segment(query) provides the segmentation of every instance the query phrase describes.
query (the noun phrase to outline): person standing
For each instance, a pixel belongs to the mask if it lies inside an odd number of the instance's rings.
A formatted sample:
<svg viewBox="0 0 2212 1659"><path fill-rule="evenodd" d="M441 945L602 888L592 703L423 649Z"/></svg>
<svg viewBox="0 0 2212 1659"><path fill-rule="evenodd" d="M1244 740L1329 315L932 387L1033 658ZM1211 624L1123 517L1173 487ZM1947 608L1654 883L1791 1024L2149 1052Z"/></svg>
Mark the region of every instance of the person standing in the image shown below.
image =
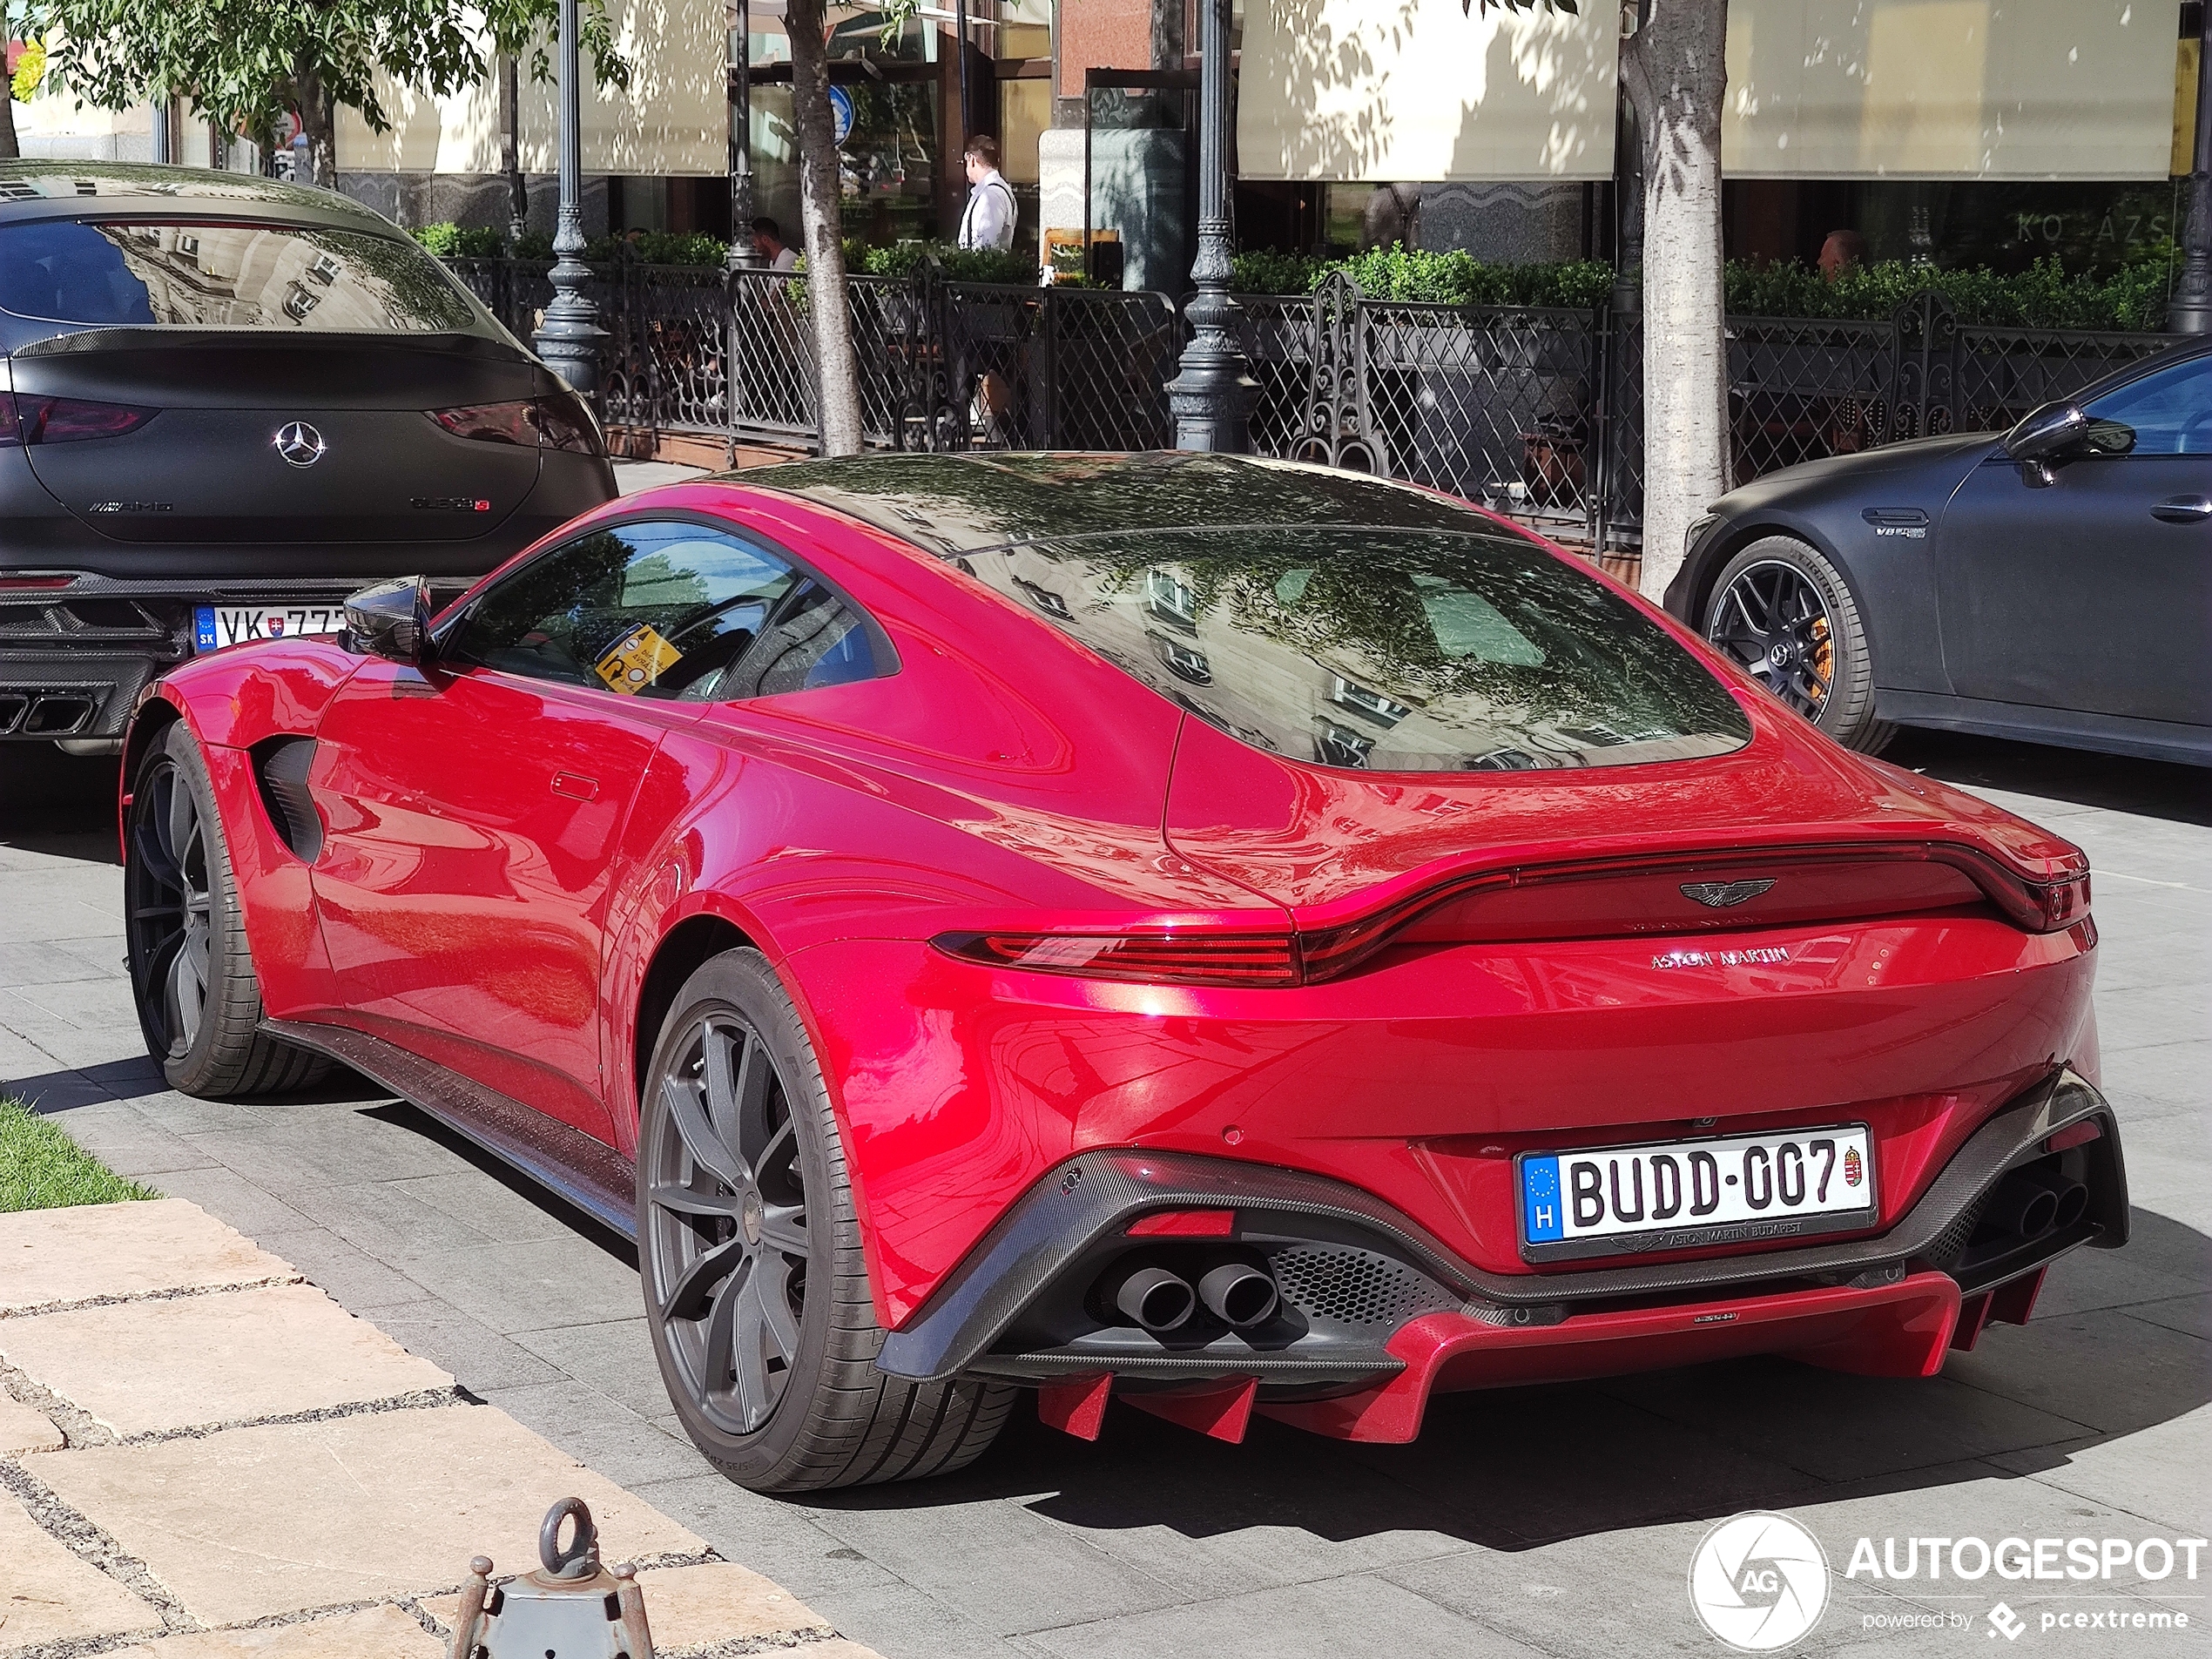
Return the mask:
<svg viewBox="0 0 2212 1659"><path fill-rule="evenodd" d="M964 152L966 174L971 187L960 226L957 246L963 250L1009 250L1014 243L1018 212L1013 191L998 169L999 150L996 139L986 133L969 138Z"/></svg>
<svg viewBox="0 0 2212 1659"><path fill-rule="evenodd" d="M753 219L751 228L755 251L765 265L773 271L788 272L795 268L798 259L797 253L782 240L779 223L771 217L763 216Z"/></svg>

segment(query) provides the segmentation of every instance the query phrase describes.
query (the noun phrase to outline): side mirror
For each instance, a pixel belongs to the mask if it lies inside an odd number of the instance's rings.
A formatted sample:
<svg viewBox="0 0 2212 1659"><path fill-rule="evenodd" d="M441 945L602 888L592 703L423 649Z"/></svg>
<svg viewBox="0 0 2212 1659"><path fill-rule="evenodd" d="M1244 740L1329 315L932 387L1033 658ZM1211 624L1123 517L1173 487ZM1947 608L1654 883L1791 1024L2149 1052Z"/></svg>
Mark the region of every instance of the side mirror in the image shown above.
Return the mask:
<svg viewBox="0 0 2212 1659"><path fill-rule="evenodd" d="M418 576L395 579L358 590L344 601L348 649L410 664L422 661L428 643L431 612L427 578Z"/></svg>
<svg viewBox="0 0 2212 1659"><path fill-rule="evenodd" d="M2063 400L2048 402L2033 410L2004 435L2000 447L2010 459L2037 469L2045 482L2050 482L2049 462L2087 447L2093 422L2079 406Z"/></svg>

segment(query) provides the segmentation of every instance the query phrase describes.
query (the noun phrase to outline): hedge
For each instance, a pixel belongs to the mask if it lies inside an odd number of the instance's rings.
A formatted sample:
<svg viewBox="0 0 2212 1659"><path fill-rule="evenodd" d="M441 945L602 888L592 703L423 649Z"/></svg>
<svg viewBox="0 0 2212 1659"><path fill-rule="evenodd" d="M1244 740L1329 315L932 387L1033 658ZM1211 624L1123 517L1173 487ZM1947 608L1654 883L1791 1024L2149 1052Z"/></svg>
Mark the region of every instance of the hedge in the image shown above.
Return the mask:
<svg viewBox="0 0 2212 1659"><path fill-rule="evenodd" d="M927 259L934 257L948 276L960 281L1035 285L1040 273L1035 260L1012 252L961 250L946 244L907 242L887 247L871 247L850 239L844 246L848 269L873 275L903 277L913 274ZM642 232L627 239L631 253L642 264L719 267L726 263L728 242L704 233ZM466 227L448 221L415 230L415 238L429 252L441 259L506 257L506 238L501 231L489 227ZM607 234L590 239L582 256L588 263L610 263L619 256L621 240ZM520 239L514 256L524 260L549 260L553 257L550 237L533 232Z"/></svg>
<svg viewBox="0 0 2212 1659"><path fill-rule="evenodd" d="M1831 283L1804 266L1730 261L1725 268L1725 305L1730 314L1888 320L1900 305L1926 288L1941 293L1964 323L2047 328L2155 331L2163 323L2171 265L2162 251L2104 277L2067 273L2056 257L2047 257L2027 271L2006 276L1986 269L1949 270L1892 261L1859 268ZM1238 293L1291 295L1311 292L1332 273L1344 272L1371 298L1412 302L1586 307L1601 302L1614 285L1611 267L1588 261L1519 265L1485 264L1463 253L1411 250L1397 246L1324 260L1261 250L1235 256L1233 282Z"/></svg>

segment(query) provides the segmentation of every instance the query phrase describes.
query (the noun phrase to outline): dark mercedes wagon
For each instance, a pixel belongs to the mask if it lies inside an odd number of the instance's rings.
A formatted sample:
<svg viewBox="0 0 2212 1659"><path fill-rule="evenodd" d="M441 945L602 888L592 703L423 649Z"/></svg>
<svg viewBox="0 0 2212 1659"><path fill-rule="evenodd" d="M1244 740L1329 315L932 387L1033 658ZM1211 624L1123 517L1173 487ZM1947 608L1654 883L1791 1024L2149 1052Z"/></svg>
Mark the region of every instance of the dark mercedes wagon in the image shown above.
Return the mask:
<svg viewBox="0 0 2212 1659"><path fill-rule="evenodd" d="M421 572L456 590L544 533L615 493L604 440L588 408L400 229L342 196L243 176L162 166L40 159L0 163L0 740L49 740L97 752L119 736L140 687L171 664L240 640L335 631L344 595L381 577Z"/></svg>

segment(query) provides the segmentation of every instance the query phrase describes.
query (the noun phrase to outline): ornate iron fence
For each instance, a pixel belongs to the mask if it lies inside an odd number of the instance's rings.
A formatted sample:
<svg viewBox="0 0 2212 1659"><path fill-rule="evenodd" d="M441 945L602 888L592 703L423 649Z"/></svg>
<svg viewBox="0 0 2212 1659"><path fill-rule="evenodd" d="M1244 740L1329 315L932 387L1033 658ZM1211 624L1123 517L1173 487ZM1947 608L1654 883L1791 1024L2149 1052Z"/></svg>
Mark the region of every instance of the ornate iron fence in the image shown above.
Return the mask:
<svg viewBox="0 0 2212 1659"><path fill-rule="evenodd" d="M1604 550L1637 543L1644 474L1642 318L1612 310L1433 305L1370 299L1339 274L1307 296L1241 296L1243 339L1258 388L1250 422L1256 452L1382 474L1467 496L1562 537ZM1166 394L1188 332L1175 302L1158 293L954 284L931 266L913 279L853 277L848 285L867 441L879 448L1128 449L1172 443ZM1737 483L1795 463L1924 435L1994 428L2171 343L2164 334L2073 333L1960 324L1940 294L1926 292L1885 321L1739 317L1728 319L1730 464ZM591 289L608 331L605 406L610 421L633 428L812 448L819 434L813 343L804 280L791 274L624 263L592 268ZM527 340L552 293L543 263L454 260L452 271L512 332Z"/></svg>

